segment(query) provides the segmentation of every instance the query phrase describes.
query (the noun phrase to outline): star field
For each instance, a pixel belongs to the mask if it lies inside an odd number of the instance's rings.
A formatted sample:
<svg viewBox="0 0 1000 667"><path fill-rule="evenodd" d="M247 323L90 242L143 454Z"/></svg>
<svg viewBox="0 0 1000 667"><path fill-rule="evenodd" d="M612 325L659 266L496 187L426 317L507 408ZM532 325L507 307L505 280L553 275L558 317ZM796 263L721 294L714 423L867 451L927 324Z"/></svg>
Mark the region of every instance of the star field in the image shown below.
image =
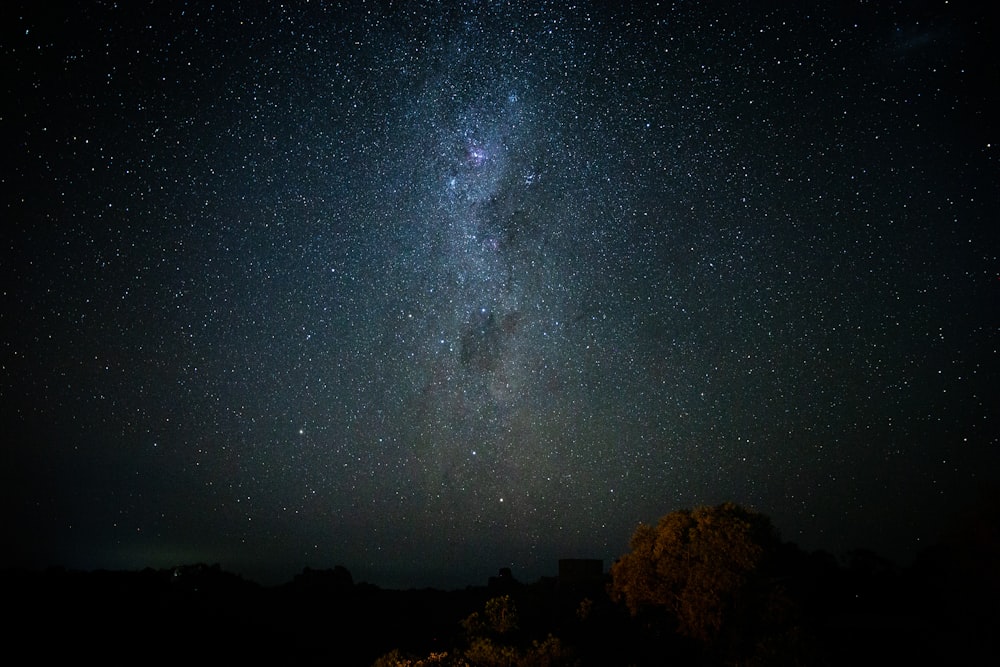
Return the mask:
<svg viewBox="0 0 1000 667"><path fill-rule="evenodd" d="M787 540L833 553L864 546L903 560L930 543L976 489L996 483L997 455L997 71L985 20L959 2L755 4L648 3L612 10L600 3L468 2L456 3L97 3L51 11L16 4L4 10L4 279L2 404L8 562L93 568L216 562L261 581L283 581L303 567L347 566L357 579L389 586L477 584L506 565L523 581L552 573L560 557L616 558L636 525L683 507L733 500L768 514Z"/></svg>

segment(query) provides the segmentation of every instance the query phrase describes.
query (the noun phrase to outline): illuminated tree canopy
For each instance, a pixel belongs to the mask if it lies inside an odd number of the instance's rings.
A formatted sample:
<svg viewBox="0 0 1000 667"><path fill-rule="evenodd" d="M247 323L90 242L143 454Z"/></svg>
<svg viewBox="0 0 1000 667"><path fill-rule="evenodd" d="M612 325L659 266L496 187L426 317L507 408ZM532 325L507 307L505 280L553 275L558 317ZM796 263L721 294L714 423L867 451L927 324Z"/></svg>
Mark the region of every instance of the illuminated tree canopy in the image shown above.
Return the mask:
<svg viewBox="0 0 1000 667"><path fill-rule="evenodd" d="M731 503L716 506L674 511L661 518L656 526L641 524L632 536L629 552L611 567L611 594L614 599L625 603L633 615L648 609L664 609L676 620L678 632L688 637L707 642L716 638L729 620L755 606L759 598L757 590L763 566L780 541L768 517Z"/></svg>

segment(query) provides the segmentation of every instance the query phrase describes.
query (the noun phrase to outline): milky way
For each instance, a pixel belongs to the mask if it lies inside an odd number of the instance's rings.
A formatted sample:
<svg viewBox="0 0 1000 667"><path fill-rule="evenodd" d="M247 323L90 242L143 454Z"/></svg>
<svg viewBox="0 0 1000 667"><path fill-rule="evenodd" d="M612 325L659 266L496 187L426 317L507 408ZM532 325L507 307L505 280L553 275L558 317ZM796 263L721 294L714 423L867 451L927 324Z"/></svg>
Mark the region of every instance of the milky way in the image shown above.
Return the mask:
<svg viewBox="0 0 1000 667"><path fill-rule="evenodd" d="M127 568L213 561L262 581L285 580L303 567L345 566L360 578L388 586L477 584L504 566L526 581L553 572L560 557L616 558L636 525L680 508L732 500L769 514L786 540L835 553L864 546L904 560L935 540L951 514L996 478L997 266L996 62L981 19L949 4L891 8L862 2L711 8L707 2L603 8L603 3L432 3L105 4L46 12L20 5L5 11L5 208L3 347L4 513L13 564Z"/></svg>

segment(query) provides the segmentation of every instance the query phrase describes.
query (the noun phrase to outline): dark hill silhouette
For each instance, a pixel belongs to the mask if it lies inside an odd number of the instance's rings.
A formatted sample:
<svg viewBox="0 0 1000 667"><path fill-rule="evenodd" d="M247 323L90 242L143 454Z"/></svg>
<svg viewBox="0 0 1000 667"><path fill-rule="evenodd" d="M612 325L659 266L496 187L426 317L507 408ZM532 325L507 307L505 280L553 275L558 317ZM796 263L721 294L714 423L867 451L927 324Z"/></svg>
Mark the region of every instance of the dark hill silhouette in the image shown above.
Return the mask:
<svg viewBox="0 0 1000 667"><path fill-rule="evenodd" d="M321 570L306 568L283 585L263 586L215 565L195 564L137 571L2 570L0 576L10 616L6 629L8 655L30 650L34 661L47 662L94 659L108 665L173 659L238 663L320 664L368 667L393 650L418 658L468 645L471 614L483 614L491 601L504 596L517 614L516 630L502 638L522 653L525 664L540 658L529 652L547 637L558 638L557 655L582 667L666 664L714 664L695 642L675 634L659 615L632 615L608 596L609 575L592 561L564 561L558 575L523 584L508 568L481 584L453 590L420 589L394 590L355 580L344 566ZM997 514L984 511L961 524L942 542L926 550L911 567L902 568L862 548L839 560L826 552L806 553L790 542L780 544L766 576L789 606L783 613L787 631L759 664L925 664L972 665L997 652L1000 623L995 602L999 593Z"/></svg>

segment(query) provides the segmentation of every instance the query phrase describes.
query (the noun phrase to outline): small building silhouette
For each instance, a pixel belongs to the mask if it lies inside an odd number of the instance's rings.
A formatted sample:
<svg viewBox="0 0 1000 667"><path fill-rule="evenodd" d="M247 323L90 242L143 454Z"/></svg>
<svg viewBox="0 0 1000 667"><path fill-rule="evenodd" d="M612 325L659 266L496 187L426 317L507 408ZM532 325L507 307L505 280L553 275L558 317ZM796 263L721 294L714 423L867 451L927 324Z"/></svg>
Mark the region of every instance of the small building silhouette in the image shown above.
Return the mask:
<svg viewBox="0 0 1000 667"><path fill-rule="evenodd" d="M508 567L504 567L499 569L498 576L489 578L488 583L489 590L499 591L508 590L519 585L519 582L513 577L512 570Z"/></svg>

